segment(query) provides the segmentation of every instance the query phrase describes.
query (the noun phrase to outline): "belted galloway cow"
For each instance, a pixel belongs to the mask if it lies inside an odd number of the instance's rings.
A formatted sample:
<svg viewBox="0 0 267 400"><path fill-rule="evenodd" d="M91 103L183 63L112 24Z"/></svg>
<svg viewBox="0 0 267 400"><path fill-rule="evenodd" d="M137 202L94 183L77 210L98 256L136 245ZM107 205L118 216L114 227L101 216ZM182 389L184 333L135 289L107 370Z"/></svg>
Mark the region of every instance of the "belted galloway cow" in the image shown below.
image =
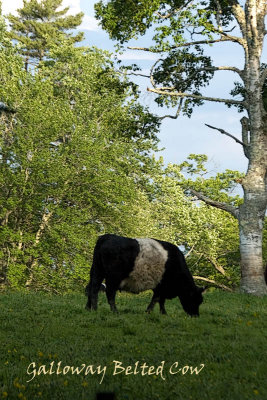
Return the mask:
<svg viewBox="0 0 267 400"><path fill-rule="evenodd" d="M179 297L180 301L185 312L192 316L199 316L199 307L203 300L202 293L205 290L196 286L192 276L187 266L183 253L173 244L159 240L147 238L134 239L110 234L106 234L99 237L94 250L93 261L90 274L90 281L86 288L86 293L88 297L86 308L97 310L98 294L102 282L105 278L106 286L106 293L107 299L112 311L117 311L115 301L115 297L117 290L121 290L137 294L146 290L152 289L154 293L151 301L146 311L151 312L158 301L161 314L166 314L165 305L165 300Z"/></svg>

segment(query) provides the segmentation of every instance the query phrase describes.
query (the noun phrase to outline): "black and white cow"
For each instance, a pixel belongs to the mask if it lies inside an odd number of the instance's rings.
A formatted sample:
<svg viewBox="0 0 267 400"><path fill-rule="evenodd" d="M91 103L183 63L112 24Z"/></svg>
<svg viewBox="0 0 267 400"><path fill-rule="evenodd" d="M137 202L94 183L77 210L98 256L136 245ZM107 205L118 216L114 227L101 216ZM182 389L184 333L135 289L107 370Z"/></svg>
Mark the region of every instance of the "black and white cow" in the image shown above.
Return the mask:
<svg viewBox="0 0 267 400"><path fill-rule="evenodd" d="M136 294L146 290L152 289L154 294L146 312L152 311L156 303L159 302L161 314L167 314L164 305L166 299L171 299L178 296L185 312L192 316L199 316L199 306L203 300L202 293L204 289L197 287L187 266L182 252L173 244L166 242L149 238L133 239L110 234L105 234L99 238L94 249L93 262L90 274L90 281L86 288L86 293L88 296L87 309L97 310L98 292L104 279L106 283L106 295L112 311L117 311L115 303L116 290L122 290Z"/></svg>

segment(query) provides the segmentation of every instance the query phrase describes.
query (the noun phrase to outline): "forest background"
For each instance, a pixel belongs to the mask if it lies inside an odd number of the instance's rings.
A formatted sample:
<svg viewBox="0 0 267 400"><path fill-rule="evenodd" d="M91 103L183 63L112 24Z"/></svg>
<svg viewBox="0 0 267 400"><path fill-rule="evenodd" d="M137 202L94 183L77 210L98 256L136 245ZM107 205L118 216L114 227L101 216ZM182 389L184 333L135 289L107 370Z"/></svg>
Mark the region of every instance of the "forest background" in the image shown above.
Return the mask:
<svg viewBox="0 0 267 400"><path fill-rule="evenodd" d="M158 139L162 120L143 105L143 98L136 84L118 70L116 62L110 53L91 46L84 46L82 32L74 30L82 23L82 13L70 16L67 9L58 10L61 0L46 1L38 9L38 2L30 1L17 16L9 16L9 29L2 16L0 29L1 61L1 76L0 98L2 110L0 123L1 135L0 221L1 225L1 286L21 289L25 287L59 293L82 288L88 279L94 245L98 236L107 232L136 237L148 236L176 243L186 254L189 267L196 279L231 291L240 285L240 260L237 222L233 216L199 201L187 188L193 188L209 195L215 200L237 207L243 202L235 189L244 175L241 171L228 170L210 173L207 154L191 154L183 162L167 164L158 156L161 145ZM267 230L265 222L263 241L263 254L265 264L267 260ZM32 28L29 32L29 20Z"/></svg>

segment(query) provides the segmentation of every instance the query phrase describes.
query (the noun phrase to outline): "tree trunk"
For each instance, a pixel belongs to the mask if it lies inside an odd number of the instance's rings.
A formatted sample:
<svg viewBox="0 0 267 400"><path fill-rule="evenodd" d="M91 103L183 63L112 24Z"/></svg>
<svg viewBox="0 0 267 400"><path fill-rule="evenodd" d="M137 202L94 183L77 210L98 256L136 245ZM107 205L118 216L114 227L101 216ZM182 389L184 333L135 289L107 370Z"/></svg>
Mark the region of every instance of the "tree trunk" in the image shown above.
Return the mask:
<svg viewBox="0 0 267 400"><path fill-rule="evenodd" d="M244 79L244 85L246 93L247 109L249 120L249 133L250 138L246 138L249 144L249 150L247 154L249 160L248 171L242 183L244 194L244 202L239 208L239 221L241 264L241 290L250 293L257 295L267 294L267 288L265 283L262 256L262 237L264 221L267 203L267 145L266 112L263 106L261 72L261 56L265 31L264 27L265 5L263 1L247 0L245 7L246 26L245 37L246 41Z"/></svg>
<svg viewBox="0 0 267 400"><path fill-rule="evenodd" d="M253 196L249 199L245 200L244 204L240 207L239 222L240 242L241 264L241 281L240 285L241 291L252 294L259 295L267 294L267 288L264 277L264 270L262 262L262 229L264 216L263 207L256 200L256 195L259 193L255 193L255 197Z"/></svg>

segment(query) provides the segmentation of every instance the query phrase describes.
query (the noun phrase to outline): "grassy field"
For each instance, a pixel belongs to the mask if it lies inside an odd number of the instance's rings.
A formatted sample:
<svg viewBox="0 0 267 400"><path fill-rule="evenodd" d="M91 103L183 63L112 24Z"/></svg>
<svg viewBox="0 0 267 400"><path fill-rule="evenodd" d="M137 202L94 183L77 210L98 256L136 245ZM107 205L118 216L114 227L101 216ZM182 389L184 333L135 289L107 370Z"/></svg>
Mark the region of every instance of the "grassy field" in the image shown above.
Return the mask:
<svg viewBox="0 0 267 400"><path fill-rule="evenodd" d="M100 295L99 308L97 312L89 312L84 309L86 298L81 294L71 294L63 296L56 296L37 293L23 293L9 292L0 294L0 338L1 346L0 399L47 399L95 400L97 392L115 391L116 400L192 400L240 400L267 399L267 298L257 298L246 295L215 292L205 294L205 301L200 309L200 318L190 318L184 313L178 300L167 301L166 308L168 316L160 315L157 306L151 315L143 313L150 299L150 293L138 295L119 294L117 300L119 314L113 315L109 310L104 293Z"/></svg>

